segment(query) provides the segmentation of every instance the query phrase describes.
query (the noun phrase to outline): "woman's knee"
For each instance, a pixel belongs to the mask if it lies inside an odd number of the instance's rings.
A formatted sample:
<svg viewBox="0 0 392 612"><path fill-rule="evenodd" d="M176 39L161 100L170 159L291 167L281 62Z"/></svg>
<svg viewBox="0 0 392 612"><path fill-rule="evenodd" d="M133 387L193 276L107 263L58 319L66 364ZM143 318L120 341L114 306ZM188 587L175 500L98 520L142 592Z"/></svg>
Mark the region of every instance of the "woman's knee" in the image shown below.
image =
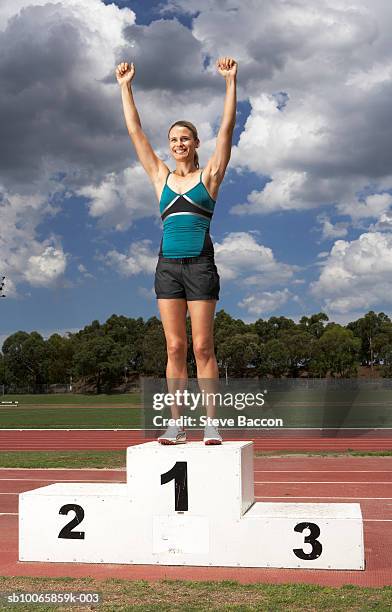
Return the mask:
<svg viewBox="0 0 392 612"><path fill-rule="evenodd" d="M177 360L181 359L186 358L187 352L187 341L183 339L179 338L174 338L167 341L167 353L169 358Z"/></svg>
<svg viewBox="0 0 392 612"><path fill-rule="evenodd" d="M193 342L193 350L196 360L207 360L214 356L214 347L213 343L209 338L204 340L197 340Z"/></svg>

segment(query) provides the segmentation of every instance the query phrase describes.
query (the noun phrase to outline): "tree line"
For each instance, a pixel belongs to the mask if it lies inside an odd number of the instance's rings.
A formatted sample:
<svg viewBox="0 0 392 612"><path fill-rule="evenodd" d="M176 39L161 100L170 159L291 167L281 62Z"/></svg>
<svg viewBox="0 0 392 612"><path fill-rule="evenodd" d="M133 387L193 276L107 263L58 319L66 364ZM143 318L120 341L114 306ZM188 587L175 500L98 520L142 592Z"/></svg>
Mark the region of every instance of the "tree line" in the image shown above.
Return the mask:
<svg viewBox="0 0 392 612"><path fill-rule="evenodd" d="M221 377L227 376L236 378L249 377L356 377L360 366L366 366L370 373L388 377L392 376L392 322L386 314L371 311L361 318L344 326L331 322L326 314L321 312L310 316L303 316L298 323L284 316L261 319L249 324L232 317L222 309L215 315L214 336L215 349ZM109 392L123 389L141 376L165 377L166 363L166 343L161 321L155 316L145 321L114 314L102 325L97 319L79 331L62 336L56 333L45 339L37 332L16 331L4 341L0 355L0 385L10 390L27 386L33 391L38 391L43 386L57 383L72 384L75 391ZM188 355L188 372L190 377L196 377L196 365L192 348L191 323L187 317Z"/></svg>

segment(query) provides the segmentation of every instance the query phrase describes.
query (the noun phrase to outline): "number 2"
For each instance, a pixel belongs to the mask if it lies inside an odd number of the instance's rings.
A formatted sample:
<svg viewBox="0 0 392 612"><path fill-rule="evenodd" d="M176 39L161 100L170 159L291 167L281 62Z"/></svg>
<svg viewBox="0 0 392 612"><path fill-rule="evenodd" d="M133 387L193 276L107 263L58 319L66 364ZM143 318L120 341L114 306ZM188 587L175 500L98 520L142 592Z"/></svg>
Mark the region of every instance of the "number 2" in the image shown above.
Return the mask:
<svg viewBox="0 0 392 612"><path fill-rule="evenodd" d="M59 509L59 514L66 515L71 511L75 512L74 518L62 528L57 538L74 539L85 539L85 531L73 531L71 530L83 521L84 515L84 509L80 505L74 504L65 504Z"/></svg>

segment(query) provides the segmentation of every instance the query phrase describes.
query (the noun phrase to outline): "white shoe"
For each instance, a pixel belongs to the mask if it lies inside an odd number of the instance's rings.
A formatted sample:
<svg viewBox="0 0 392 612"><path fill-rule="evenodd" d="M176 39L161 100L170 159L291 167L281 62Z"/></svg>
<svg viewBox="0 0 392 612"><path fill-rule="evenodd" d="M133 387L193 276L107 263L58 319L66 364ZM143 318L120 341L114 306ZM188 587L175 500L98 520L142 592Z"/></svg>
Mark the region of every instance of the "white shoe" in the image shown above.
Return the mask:
<svg viewBox="0 0 392 612"><path fill-rule="evenodd" d="M180 430L177 426L170 426L162 435L158 437L158 442L165 445L169 445L186 443L186 433L184 430Z"/></svg>
<svg viewBox="0 0 392 612"><path fill-rule="evenodd" d="M218 445L222 444L222 438L218 431L215 427L211 426L206 426L204 432L204 439L203 437L204 444L209 445Z"/></svg>

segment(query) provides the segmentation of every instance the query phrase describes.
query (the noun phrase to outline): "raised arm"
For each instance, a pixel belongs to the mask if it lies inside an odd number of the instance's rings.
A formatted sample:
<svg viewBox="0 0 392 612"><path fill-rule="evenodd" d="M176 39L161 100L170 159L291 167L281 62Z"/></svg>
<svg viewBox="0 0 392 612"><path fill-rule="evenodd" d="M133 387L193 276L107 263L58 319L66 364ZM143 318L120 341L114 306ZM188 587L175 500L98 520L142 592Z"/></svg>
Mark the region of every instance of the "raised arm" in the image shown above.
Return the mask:
<svg viewBox="0 0 392 612"><path fill-rule="evenodd" d="M211 179L219 185L224 177L225 171L231 156L232 136L236 120L236 86L237 64L233 58L227 57L219 58L216 64L218 71L226 80L226 92L224 104L224 108L220 127L217 137L215 150L208 163Z"/></svg>
<svg viewBox="0 0 392 612"><path fill-rule="evenodd" d="M131 82L135 74L135 68L133 63L129 64L125 62L118 64L116 70L116 77L120 86L125 120L128 131L133 143L140 162L154 184L159 179L160 175L165 176L168 170L167 166L154 152L149 141L142 128L138 112L134 100L131 86Z"/></svg>

